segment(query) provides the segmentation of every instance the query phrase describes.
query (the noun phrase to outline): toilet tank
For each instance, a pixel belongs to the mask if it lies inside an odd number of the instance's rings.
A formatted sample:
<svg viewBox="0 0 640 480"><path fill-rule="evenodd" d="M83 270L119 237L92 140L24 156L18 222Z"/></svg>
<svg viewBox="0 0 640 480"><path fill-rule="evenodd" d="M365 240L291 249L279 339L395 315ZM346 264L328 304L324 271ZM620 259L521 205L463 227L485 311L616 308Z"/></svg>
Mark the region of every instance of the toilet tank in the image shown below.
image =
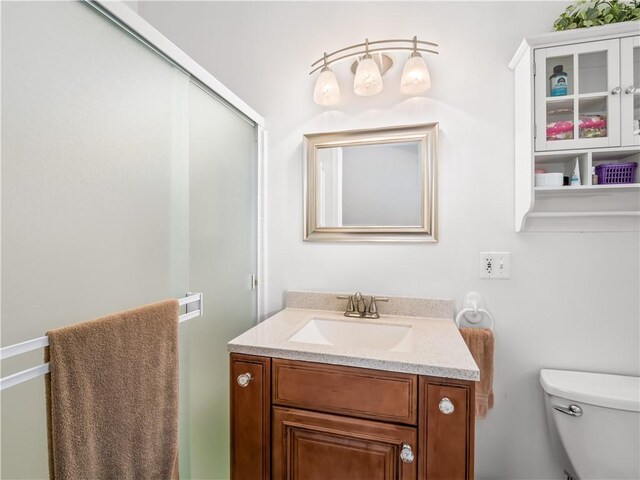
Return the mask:
<svg viewBox="0 0 640 480"><path fill-rule="evenodd" d="M640 378L636 377L584 372L542 369L540 375L540 381L544 390L546 411L552 446L563 466L566 474L577 479L640 479Z"/></svg>

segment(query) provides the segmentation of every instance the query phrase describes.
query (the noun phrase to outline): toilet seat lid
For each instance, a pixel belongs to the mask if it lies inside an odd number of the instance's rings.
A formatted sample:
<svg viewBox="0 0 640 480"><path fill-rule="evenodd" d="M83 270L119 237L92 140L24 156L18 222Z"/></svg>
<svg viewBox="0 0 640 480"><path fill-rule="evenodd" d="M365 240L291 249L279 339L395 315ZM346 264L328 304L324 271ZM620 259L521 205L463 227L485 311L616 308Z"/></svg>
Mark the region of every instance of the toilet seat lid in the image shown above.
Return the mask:
<svg viewBox="0 0 640 480"><path fill-rule="evenodd" d="M545 392L552 395L574 401L581 402L603 407L631 411L640 412L640 377L596 373L558 370L542 369L540 373L540 382Z"/></svg>

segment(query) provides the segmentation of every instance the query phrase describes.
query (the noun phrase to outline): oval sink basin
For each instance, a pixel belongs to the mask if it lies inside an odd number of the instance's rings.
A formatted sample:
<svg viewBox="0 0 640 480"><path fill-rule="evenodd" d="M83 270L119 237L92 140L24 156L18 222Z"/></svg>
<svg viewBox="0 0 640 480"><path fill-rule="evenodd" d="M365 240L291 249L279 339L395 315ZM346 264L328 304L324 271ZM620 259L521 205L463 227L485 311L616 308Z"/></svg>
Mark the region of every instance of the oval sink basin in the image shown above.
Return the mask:
<svg viewBox="0 0 640 480"><path fill-rule="evenodd" d="M332 345L337 347L360 348L376 350L406 352L410 351L412 346L411 338L412 326L402 325L392 325L368 322L331 320L319 318L313 318L289 339L290 341L322 345Z"/></svg>

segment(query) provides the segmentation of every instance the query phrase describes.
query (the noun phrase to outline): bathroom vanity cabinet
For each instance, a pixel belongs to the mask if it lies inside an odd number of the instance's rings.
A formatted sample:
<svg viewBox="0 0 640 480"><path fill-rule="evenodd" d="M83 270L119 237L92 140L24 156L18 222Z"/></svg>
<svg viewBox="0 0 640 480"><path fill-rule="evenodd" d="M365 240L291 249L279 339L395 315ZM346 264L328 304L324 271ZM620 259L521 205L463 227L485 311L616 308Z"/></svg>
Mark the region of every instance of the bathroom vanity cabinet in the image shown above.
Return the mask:
<svg viewBox="0 0 640 480"><path fill-rule="evenodd" d="M473 479L474 411L474 382L422 375L232 353L230 359L231 437L231 478L238 480L269 479L368 479L411 480L422 479Z"/></svg>

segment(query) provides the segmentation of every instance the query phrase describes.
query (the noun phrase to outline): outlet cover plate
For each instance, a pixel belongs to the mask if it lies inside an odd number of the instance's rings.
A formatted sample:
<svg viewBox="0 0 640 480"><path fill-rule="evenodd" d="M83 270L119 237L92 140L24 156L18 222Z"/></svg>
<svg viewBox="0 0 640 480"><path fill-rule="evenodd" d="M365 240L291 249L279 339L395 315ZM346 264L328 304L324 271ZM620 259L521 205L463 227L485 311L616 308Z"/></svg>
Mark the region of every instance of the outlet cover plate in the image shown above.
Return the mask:
<svg viewBox="0 0 640 480"><path fill-rule="evenodd" d="M510 252L480 252L480 278L487 279L510 279Z"/></svg>

